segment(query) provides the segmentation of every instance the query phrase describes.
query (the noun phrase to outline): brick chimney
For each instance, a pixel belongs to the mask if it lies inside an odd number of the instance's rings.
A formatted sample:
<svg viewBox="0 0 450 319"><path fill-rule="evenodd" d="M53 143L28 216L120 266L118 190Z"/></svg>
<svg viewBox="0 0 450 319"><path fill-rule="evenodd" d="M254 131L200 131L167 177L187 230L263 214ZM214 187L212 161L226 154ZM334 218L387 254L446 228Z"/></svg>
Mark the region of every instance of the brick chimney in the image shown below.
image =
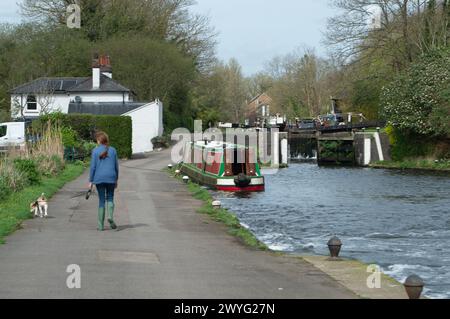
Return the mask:
<svg viewBox="0 0 450 319"><path fill-rule="evenodd" d="M99 63L101 71L102 74L112 79L112 69L110 59L110 57L106 55L101 55L99 59Z"/></svg>

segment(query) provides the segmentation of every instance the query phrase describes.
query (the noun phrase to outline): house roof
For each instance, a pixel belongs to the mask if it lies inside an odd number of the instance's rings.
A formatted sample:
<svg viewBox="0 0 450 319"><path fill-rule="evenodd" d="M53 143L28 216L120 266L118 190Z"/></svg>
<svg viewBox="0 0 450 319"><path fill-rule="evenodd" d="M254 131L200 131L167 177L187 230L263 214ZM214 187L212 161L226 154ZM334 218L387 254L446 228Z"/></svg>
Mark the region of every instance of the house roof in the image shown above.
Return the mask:
<svg viewBox="0 0 450 319"><path fill-rule="evenodd" d="M262 93L256 96L248 102L248 105L252 104L252 103L261 98L263 98L264 102L268 102L272 100L268 94L264 92L265 93Z"/></svg>
<svg viewBox="0 0 450 319"><path fill-rule="evenodd" d="M100 80L100 89L93 89L93 83L92 77L90 77L78 84L72 87L67 90L69 92L129 92L131 91L127 88L114 81L110 78L102 74Z"/></svg>
<svg viewBox="0 0 450 319"><path fill-rule="evenodd" d="M46 93L50 92L63 94L69 92L130 92L130 90L102 74L99 89L93 89L92 84L92 77L66 77L40 78L17 87L10 91L11 94L29 94Z"/></svg>
<svg viewBox="0 0 450 319"><path fill-rule="evenodd" d="M47 92L64 93L71 87L77 86L79 84L85 81L90 78L84 77L63 77L53 78L43 77L32 81L19 86L11 90L10 93L15 94L27 94L32 93Z"/></svg>
<svg viewBox="0 0 450 319"><path fill-rule="evenodd" d="M150 103L146 102L124 102L126 103L118 102L107 102L103 103L70 103L68 114L82 114L105 115L122 115L139 108Z"/></svg>

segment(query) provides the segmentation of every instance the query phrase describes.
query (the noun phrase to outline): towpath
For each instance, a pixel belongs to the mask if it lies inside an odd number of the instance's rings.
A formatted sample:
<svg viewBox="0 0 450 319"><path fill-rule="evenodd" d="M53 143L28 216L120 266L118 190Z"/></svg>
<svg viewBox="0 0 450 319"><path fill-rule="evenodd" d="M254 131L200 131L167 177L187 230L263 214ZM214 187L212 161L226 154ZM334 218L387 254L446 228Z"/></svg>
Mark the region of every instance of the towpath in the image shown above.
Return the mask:
<svg viewBox="0 0 450 319"><path fill-rule="evenodd" d="M184 186L161 171L169 161L169 152L153 153L149 158L124 162L121 166L120 187L117 196L117 221L120 226L119 231L96 232L96 214L97 196L87 202L83 197L71 198L86 187L87 174L68 184L51 200L49 211L51 218L44 220L37 219L26 221L21 229L7 239L7 244L0 246L0 298L234 298L356 298L354 294L310 264L297 258L279 256L270 252L257 251L247 247L228 234L224 226L195 211L202 203L193 199ZM68 276L67 267L74 264L81 268L81 289L68 289L66 282Z"/></svg>

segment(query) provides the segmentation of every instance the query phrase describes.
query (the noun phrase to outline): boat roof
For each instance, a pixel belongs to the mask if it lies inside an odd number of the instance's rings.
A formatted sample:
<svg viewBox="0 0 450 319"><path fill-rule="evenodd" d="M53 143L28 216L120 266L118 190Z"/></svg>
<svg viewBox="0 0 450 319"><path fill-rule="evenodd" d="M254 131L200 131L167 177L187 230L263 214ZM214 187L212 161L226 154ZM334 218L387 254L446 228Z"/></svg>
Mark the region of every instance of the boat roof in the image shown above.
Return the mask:
<svg viewBox="0 0 450 319"><path fill-rule="evenodd" d="M227 149L247 149L247 147L243 145L227 143L218 141L211 141L207 142L208 144L204 141L196 141L198 142L190 143L195 145L196 147L200 147L210 149L218 149L223 150L224 148Z"/></svg>

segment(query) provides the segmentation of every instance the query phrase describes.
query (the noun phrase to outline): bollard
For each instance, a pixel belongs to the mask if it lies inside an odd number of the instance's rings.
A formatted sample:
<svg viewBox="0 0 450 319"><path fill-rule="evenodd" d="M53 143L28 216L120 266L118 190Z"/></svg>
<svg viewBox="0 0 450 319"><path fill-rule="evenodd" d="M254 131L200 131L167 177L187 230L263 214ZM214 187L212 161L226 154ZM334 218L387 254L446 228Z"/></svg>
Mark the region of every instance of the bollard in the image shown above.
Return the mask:
<svg viewBox="0 0 450 319"><path fill-rule="evenodd" d="M381 129L382 128L378 127L376 129L379 134L381 130Z"/></svg>
<svg viewBox="0 0 450 319"><path fill-rule="evenodd" d="M173 167L173 165L172 164L168 164L168 168L171 170Z"/></svg>
<svg viewBox="0 0 450 319"><path fill-rule="evenodd" d="M176 170L175 172L176 176L180 175L181 171L180 170Z"/></svg>
<svg viewBox="0 0 450 319"><path fill-rule="evenodd" d="M406 280L404 284L405 289L408 295L409 299L420 299L423 289L425 285L423 279L416 275L410 275Z"/></svg>
<svg viewBox="0 0 450 319"><path fill-rule="evenodd" d="M183 179L184 183L186 183L186 185L189 181L189 177L188 176L184 176Z"/></svg>
<svg viewBox="0 0 450 319"><path fill-rule="evenodd" d="M213 201L212 204L213 208L216 209L220 209L221 207L221 202L217 200L215 201Z"/></svg>
<svg viewBox="0 0 450 319"><path fill-rule="evenodd" d="M342 241L337 237L335 236L329 240L328 245L327 243L330 252L331 260L340 260L339 258L339 254L341 250L342 245Z"/></svg>

